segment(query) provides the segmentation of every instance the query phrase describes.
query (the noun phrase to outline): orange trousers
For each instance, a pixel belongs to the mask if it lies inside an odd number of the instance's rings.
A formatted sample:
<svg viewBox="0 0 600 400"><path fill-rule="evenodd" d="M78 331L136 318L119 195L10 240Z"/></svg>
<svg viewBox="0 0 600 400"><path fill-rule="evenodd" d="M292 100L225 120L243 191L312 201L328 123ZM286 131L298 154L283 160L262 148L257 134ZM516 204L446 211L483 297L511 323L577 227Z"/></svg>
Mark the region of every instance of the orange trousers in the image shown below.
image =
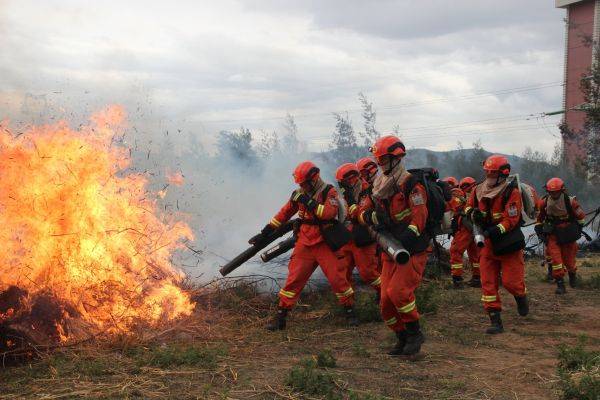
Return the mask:
<svg viewBox="0 0 600 400"><path fill-rule="evenodd" d="M279 307L289 309L293 307L297 301L302 290L317 267L320 266L324 274L328 280L337 298L339 303L345 306L351 306L354 301L354 292L350 284L347 279L347 271L345 257L342 251L333 252L324 242L320 242L314 245L308 246L300 243L296 243L288 267L288 276L285 285L279 292Z"/></svg>
<svg viewBox="0 0 600 400"><path fill-rule="evenodd" d="M546 255L550 258L552 267L552 277L555 279L559 279L563 278L565 274L565 270L571 272L576 272L577 269L576 264L576 255L578 250L578 246L577 242L559 245L556 240L556 236L552 234L548 236L546 248Z"/></svg>
<svg viewBox="0 0 600 400"><path fill-rule="evenodd" d="M472 267L472 276L480 276L480 250L474 242L472 233L469 231L461 224L453 237L450 247L451 276L463 276L463 255L466 250Z"/></svg>
<svg viewBox="0 0 600 400"><path fill-rule="evenodd" d="M376 291L380 291L381 281L377 256L377 247L376 243L362 247L357 247L352 241L342 248L347 264L347 280L352 284L352 274L355 266L356 267L363 282L373 287Z"/></svg>
<svg viewBox="0 0 600 400"><path fill-rule="evenodd" d="M415 291L420 284L428 257L427 252L423 252L411 256L409 260L406 264L397 264L386 254L382 254L381 297L380 307L383 320L390 329L397 332L405 330L405 323L415 321L419 319L419 314L416 305Z"/></svg>
<svg viewBox="0 0 600 400"><path fill-rule="evenodd" d="M500 271L503 287L514 296L521 297L526 294L526 288L524 278L524 255L523 250L516 251L505 255L497 256L493 254L490 240L486 238L485 245L481 251L480 264L482 291L482 301L486 311L498 311L502 310L499 290Z"/></svg>

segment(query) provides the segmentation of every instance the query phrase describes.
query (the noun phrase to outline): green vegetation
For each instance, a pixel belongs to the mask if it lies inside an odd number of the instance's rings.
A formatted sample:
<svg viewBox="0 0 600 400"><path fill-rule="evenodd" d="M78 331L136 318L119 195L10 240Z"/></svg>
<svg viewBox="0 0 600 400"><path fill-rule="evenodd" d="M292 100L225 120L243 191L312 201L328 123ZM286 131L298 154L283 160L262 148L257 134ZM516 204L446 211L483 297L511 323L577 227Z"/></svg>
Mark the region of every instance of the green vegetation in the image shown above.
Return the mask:
<svg viewBox="0 0 600 400"><path fill-rule="evenodd" d="M574 346L570 346L564 345L560 347L558 358L559 358L558 371L560 379L560 387L562 394L561 398L565 400L596 400L600 398L600 351L589 351L584 348L585 342L585 338L580 338L579 342Z"/></svg>

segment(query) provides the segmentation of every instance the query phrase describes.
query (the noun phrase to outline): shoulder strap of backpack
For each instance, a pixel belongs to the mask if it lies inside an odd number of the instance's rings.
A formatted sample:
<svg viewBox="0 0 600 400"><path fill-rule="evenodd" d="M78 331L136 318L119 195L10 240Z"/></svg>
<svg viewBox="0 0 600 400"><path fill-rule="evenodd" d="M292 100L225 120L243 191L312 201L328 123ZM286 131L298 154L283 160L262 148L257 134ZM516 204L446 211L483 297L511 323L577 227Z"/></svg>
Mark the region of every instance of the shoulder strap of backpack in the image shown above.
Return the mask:
<svg viewBox="0 0 600 400"><path fill-rule="evenodd" d="M517 180L513 179L506 188L502 194L502 208L504 209L506 206L510 197L511 196L513 191L517 186Z"/></svg>
<svg viewBox="0 0 600 400"><path fill-rule="evenodd" d="M563 193L565 204L566 209L570 220L574 220L576 219L574 211L572 207L571 200L571 199L566 192L563 192Z"/></svg>
<svg viewBox="0 0 600 400"><path fill-rule="evenodd" d="M411 174L407 179L404 189L404 193L406 199L407 198L411 195L410 194L416 185L420 181L415 175Z"/></svg>
<svg viewBox="0 0 600 400"><path fill-rule="evenodd" d="M328 194L333 187L331 184L327 184L325 188L323 190L321 194L322 197L321 202L324 204L327 198Z"/></svg>

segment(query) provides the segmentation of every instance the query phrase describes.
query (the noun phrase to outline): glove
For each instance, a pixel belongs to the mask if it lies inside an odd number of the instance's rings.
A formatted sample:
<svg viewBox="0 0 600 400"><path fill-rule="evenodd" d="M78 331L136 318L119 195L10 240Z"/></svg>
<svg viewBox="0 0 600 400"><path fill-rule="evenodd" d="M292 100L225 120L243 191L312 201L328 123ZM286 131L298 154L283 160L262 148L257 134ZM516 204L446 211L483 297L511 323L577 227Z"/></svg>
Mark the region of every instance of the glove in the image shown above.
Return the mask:
<svg viewBox="0 0 600 400"><path fill-rule="evenodd" d="M543 234L543 228L542 224L536 224L534 228L535 233L539 236L542 236Z"/></svg>
<svg viewBox="0 0 600 400"><path fill-rule="evenodd" d="M400 234L398 239L399 239L402 244L409 252L413 249L414 249L417 243L418 237L415 232L411 229L406 228L401 234Z"/></svg>
<svg viewBox="0 0 600 400"><path fill-rule="evenodd" d="M367 225L376 226L383 226L389 224L389 219L386 213L379 210L374 211L373 210L369 211L365 211L363 214L363 219Z"/></svg>
<svg viewBox="0 0 600 400"><path fill-rule="evenodd" d="M353 204L356 204L356 200L353 195L353 191L349 188L345 186L341 185L340 186L340 190L342 194L344 199L348 205L349 206Z"/></svg>
<svg viewBox="0 0 600 400"><path fill-rule="evenodd" d="M484 237L494 239L499 237L502 233L500 229L497 225L495 225L491 227L485 229L483 233Z"/></svg>
<svg viewBox="0 0 600 400"><path fill-rule="evenodd" d="M459 218L457 216L453 218L451 222L451 228L452 234L454 234L458 231L459 227L459 221L458 223Z"/></svg>
<svg viewBox="0 0 600 400"><path fill-rule="evenodd" d="M270 235L275 231L275 229L272 225L268 224L263 227L263 228L260 233L256 235L249 239L248 243L252 245L253 245L263 240Z"/></svg>
<svg viewBox="0 0 600 400"><path fill-rule="evenodd" d="M318 203L313 199L304 193L297 191L295 191L292 196L292 201L294 201L303 204L310 211L314 210L318 205Z"/></svg>
<svg viewBox="0 0 600 400"><path fill-rule="evenodd" d="M482 211L478 209L473 209L471 212L471 218L472 222L478 225L479 225L483 224L484 220L484 215Z"/></svg>

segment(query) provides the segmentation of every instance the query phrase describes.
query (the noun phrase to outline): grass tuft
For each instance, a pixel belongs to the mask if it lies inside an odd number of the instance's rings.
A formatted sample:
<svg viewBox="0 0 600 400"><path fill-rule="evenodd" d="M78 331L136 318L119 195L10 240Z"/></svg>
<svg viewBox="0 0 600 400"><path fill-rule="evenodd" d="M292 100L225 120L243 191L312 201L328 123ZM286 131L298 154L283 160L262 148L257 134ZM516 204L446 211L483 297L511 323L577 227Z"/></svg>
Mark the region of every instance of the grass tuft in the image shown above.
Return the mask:
<svg viewBox="0 0 600 400"><path fill-rule="evenodd" d="M565 400L596 400L600 398L600 351L589 351L584 348L585 339L581 337L576 346L570 346L564 345L559 348L558 359L559 357L558 371L560 379L560 388L562 392L561 398Z"/></svg>
<svg viewBox="0 0 600 400"><path fill-rule="evenodd" d="M339 398L335 392L336 386L334 380L333 375L325 371L319 370L317 361L309 358L301 360L300 365L292 368L287 378L286 383L292 390L306 395L319 396L323 396L329 400L333 400Z"/></svg>

